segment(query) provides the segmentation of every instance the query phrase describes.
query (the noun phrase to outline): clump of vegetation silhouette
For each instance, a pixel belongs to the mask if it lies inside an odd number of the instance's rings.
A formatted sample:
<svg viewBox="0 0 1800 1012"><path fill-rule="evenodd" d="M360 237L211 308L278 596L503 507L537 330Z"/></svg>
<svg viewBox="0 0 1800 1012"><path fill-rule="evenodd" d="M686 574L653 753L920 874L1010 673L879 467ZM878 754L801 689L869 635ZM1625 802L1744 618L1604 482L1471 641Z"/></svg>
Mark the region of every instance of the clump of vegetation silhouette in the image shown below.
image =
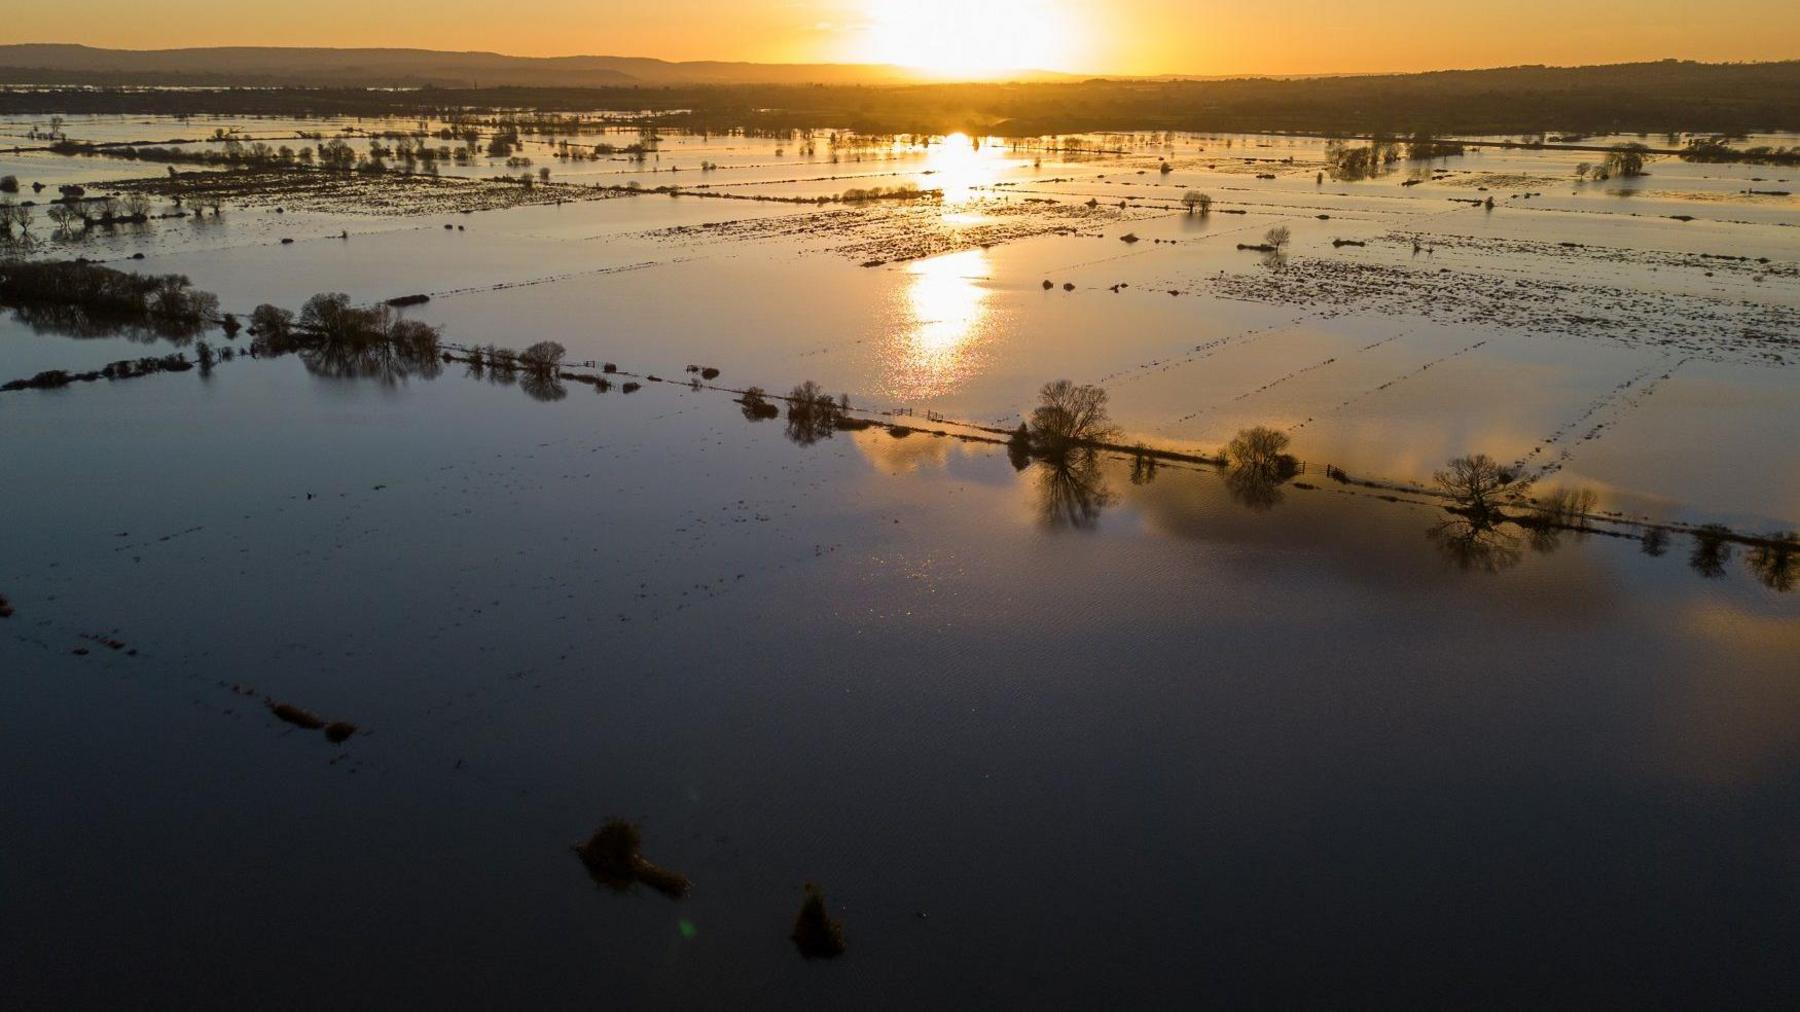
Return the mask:
<svg viewBox="0 0 1800 1012"><path fill-rule="evenodd" d="M1032 412L1027 422L1026 431L1031 453L1051 459L1065 456L1075 448L1103 443L1116 438L1119 431L1112 425L1108 411L1108 393L1097 385L1079 384L1063 379L1044 384L1039 393L1039 405Z"/></svg>
<svg viewBox="0 0 1800 1012"><path fill-rule="evenodd" d="M768 402L764 390L757 386L752 386L745 390L739 399L744 417L751 421L760 421L778 417L780 412L776 406Z"/></svg>
<svg viewBox="0 0 1800 1012"><path fill-rule="evenodd" d="M5 595L0 595L0 618L10 618L14 613L14 609L9 600Z"/></svg>
<svg viewBox="0 0 1800 1012"><path fill-rule="evenodd" d="M1182 202L1191 216L1197 212L1203 216L1210 214L1214 198L1207 194L1196 190L1189 190L1183 195Z"/></svg>
<svg viewBox="0 0 1800 1012"><path fill-rule="evenodd" d="M1747 561L1752 571L1765 586L1780 593L1790 592L1800 580L1800 535L1793 532L1775 533L1750 549ZM6 614L4 598L0 596L0 616Z"/></svg>
<svg viewBox="0 0 1800 1012"><path fill-rule="evenodd" d="M1730 560L1732 552L1731 545L1726 539L1730 532L1724 527L1714 524L1708 524L1692 532L1694 545L1689 557L1689 565L1695 572L1708 579L1724 577L1726 563Z"/></svg>
<svg viewBox="0 0 1800 1012"><path fill-rule="evenodd" d="M1294 458L1285 452L1291 440L1286 433L1262 425L1240 430L1225 448L1224 455L1231 468L1236 471L1251 472L1280 479L1291 477L1298 469Z"/></svg>
<svg viewBox="0 0 1800 1012"><path fill-rule="evenodd" d="M176 274L153 276L121 271L81 261L28 261L7 259L0 262L0 304L12 306L48 306L64 308L85 316L128 323L163 324L180 331L190 331L218 316L218 299L211 293L192 288L188 276Z"/></svg>
<svg viewBox="0 0 1800 1012"><path fill-rule="evenodd" d="M13 241L13 227L18 226L21 240L29 241L34 210L31 206L18 204L8 200L0 201L0 243L9 243Z"/></svg>
<svg viewBox="0 0 1800 1012"><path fill-rule="evenodd" d="M1434 472L1433 479L1443 493L1455 501L1464 512L1481 519L1498 519L1502 496L1515 496L1522 493L1529 483L1520 480L1517 474L1484 454L1474 454L1450 459L1445 470Z"/></svg>
<svg viewBox="0 0 1800 1012"><path fill-rule="evenodd" d="M528 372L539 375L553 375L560 367L562 361L566 354L566 348L560 343L553 341L541 341L533 344L518 355L519 366Z"/></svg>
<svg viewBox="0 0 1800 1012"><path fill-rule="evenodd" d="M815 382L808 380L794 387L789 393L786 432L787 436L799 445L809 445L833 435L843 418L843 410L847 405L847 396L840 405Z"/></svg>
<svg viewBox="0 0 1800 1012"><path fill-rule="evenodd" d="M277 703L269 699L265 704L274 716L283 721L310 730L318 730L326 727L326 722L314 713L288 703Z"/></svg>
<svg viewBox="0 0 1800 1012"><path fill-rule="evenodd" d="M838 200L844 203L860 203L885 200L911 200L925 198L938 198L942 196L942 190L922 190L914 184L907 183L888 188L876 187L847 189L839 195Z"/></svg>
<svg viewBox="0 0 1800 1012"><path fill-rule="evenodd" d="M1640 549L1643 553L1652 557L1660 557L1667 551L1668 537L1668 531L1660 527L1652 527L1642 533Z"/></svg>
<svg viewBox="0 0 1800 1012"><path fill-rule="evenodd" d="M433 378L442 371L438 329L420 321L400 318L385 304L362 307L354 306L345 293L318 293L307 301L297 319L286 311L266 304L252 312L253 352L259 355L298 354L309 373L337 378L370 378L391 384L414 375Z"/></svg>
<svg viewBox="0 0 1800 1012"><path fill-rule="evenodd" d="M1645 145L1637 143L1615 145L1607 154L1603 166L1603 170L1608 176L1634 177L1643 175L1648 149Z"/></svg>
<svg viewBox="0 0 1800 1012"><path fill-rule="evenodd" d="M293 321L293 315L291 311L269 304L261 304L252 311L250 329L252 335L277 341L284 340L288 337Z"/></svg>
<svg viewBox="0 0 1800 1012"><path fill-rule="evenodd" d="M323 729L325 737L334 744L341 744L357 732L357 726L351 723L343 721L335 721L326 725Z"/></svg>
<svg viewBox="0 0 1800 1012"><path fill-rule="evenodd" d="M599 884L618 892L627 891L640 882L672 898L681 898L689 892L692 883L684 876L646 860L640 853L641 835L636 825L623 819L610 819L586 841L573 848L591 877Z"/></svg>
<svg viewBox="0 0 1800 1012"><path fill-rule="evenodd" d="M1590 489L1557 488L1546 494L1535 506L1535 519L1541 523L1555 524L1577 529L1585 529L1588 525L1588 519L1597 504L1597 495Z"/></svg>
<svg viewBox="0 0 1800 1012"><path fill-rule="evenodd" d="M804 958L835 958L847 950L841 922L833 919L829 915L823 893L814 883L805 883L805 898L796 919L790 937Z"/></svg>
<svg viewBox="0 0 1800 1012"><path fill-rule="evenodd" d="M1340 139L1334 139L1328 142L1324 153L1328 170L1334 180L1352 181L1370 178L1379 175L1399 160L1399 146L1391 140L1378 135L1368 146L1357 146Z"/></svg>
<svg viewBox="0 0 1800 1012"><path fill-rule="evenodd" d="M1256 426L1239 431L1226 447L1223 455L1228 464L1227 487L1234 500L1254 510L1267 510L1280 503L1283 497L1280 486L1299 472L1296 459L1285 452L1291 440L1286 433L1263 426Z"/></svg>
<svg viewBox="0 0 1800 1012"><path fill-rule="evenodd" d="M16 175L9 174L4 176L0 176L0 193L4 193L15 194L20 192L20 186Z"/></svg>
<svg viewBox="0 0 1800 1012"><path fill-rule="evenodd" d="M1134 454L1130 480L1133 485L1144 485L1152 483L1155 479L1158 468L1157 458L1149 453L1143 444L1139 444Z"/></svg>

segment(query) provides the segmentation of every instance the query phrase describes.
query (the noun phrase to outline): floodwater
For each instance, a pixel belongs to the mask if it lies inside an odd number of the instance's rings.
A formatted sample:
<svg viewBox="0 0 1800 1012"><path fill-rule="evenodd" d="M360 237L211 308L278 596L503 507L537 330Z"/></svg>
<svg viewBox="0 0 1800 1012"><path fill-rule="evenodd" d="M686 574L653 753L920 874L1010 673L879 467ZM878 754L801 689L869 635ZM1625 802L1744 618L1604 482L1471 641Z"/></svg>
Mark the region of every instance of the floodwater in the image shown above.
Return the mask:
<svg viewBox="0 0 1800 1012"><path fill-rule="evenodd" d="M903 182L945 188L944 205L809 205L650 194L454 214L255 207L82 237L42 235L37 252L187 274L237 312L338 289L365 300L429 292L416 314L460 344L564 342L571 355L670 379L635 391L520 387L463 369L389 385L312 375L296 359L235 359L214 369L0 395L0 589L16 612L0 621L0 1003L13 1006L846 1007L1786 1006L1800 916L1800 605L1791 558L1676 533L1660 546L1614 524L1589 533L1470 532L1432 501L1303 476L1279 489L1246 489L1213 468L1104 455L1056 469L927 418L1011 425L1048 378L1103 383L1131 440L1211 450L1245 424L1287 427L1301 458L1388 480L1421 481L1449 455L1480 450L1601 493L1604 508L1763 533L1800 523L1796 203L1755 194L1793 170L1656 161L1641 180L1574 185L1571 152L1486 149L1432 166L1490 180L1316 182L1316 139L1095 138L1117 156L944 143L804 155L792 139L669 137L653 164L576 162L569 181L680 164L718 190L814 195ZM683 386L687 363L777 391L808 377L919 428L901 438L880 427L799 445L716 390ZM611 816L639 823L645 856L692 879L686 899L597 889L570 849ZM158 338L73 337L0 321L0 379L183 349ZM807 881L820 885L849 942L840 960L803 961L788 938ZM72 121L82 139L194 138L227 121L137 121ZM0 173L73 179L108 179L104 161L0 153ZM342 745L272 717L265 699L358 725ZM1279 262L1235 249L1277 223L1295 235ZM1206 218L1162 206L1191 187L1217 198ZM244 121L259 137L321 126Z"/></svg>

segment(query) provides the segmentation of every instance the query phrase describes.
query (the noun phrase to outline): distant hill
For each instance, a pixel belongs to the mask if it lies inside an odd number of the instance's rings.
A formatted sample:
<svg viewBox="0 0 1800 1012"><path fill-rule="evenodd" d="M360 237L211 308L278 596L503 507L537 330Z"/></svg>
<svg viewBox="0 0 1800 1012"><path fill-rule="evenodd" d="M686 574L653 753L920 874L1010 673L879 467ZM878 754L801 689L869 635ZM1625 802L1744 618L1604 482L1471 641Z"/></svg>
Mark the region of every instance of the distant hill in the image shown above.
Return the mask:
<svg viewBox="0 0 1800 1012"><path fill-rule="evenodd" d="M735 84L893 84L918 82L918 74L898 66L849 64L769 64L711 61L675 62L640 57L584 56L533 58L482 52L447 52L418 49L357 49L266 47L221 47L156 50L117 50L70 44L0 44L0 84L42 84L303 87L421 87L456 88ZM1067 80L1069 75L1027 70L1011 77L1029 81Z"/></svg>
<svg viewBox="0 0 1800 1012"><path fill-rule="evenodd" d="M429 115L447 110L646 111L658 122L691 130L845 128L868 133L975 133L1019 137L1117 130L1280 131L1320 134L1446 134L1623 133L1800 131L1800 61L1718 64L1675 61L1578 67L1530 66L1393 75L1207 80L1097 79L998 83L916 83L894 68L670 63L597 57L523 62L574 65L562 73L604 74L587 85L504 84L484 71L479 86L437 85L404 91L391 86L425 81L432 60L458 56L470 68L511 59L474 54L330 50L188 50L186 54L257 53L267 82L283 80L266 54L325 53L337 62L309 72L370 80L373 52L394 60L383 64L387 87L358 84L246 87L99 87L101 80L55 82L41 77L28 87L5 87L9 74L0 63L0 114ZM736 82L731 75L790 75L794 80ZM181 80L196 85L208 83L190 69ZM833 72L850 75L849 82L822 79ZM104 58L107 51L63 47ZM126 84L150 84L143 71Z"/></svg>

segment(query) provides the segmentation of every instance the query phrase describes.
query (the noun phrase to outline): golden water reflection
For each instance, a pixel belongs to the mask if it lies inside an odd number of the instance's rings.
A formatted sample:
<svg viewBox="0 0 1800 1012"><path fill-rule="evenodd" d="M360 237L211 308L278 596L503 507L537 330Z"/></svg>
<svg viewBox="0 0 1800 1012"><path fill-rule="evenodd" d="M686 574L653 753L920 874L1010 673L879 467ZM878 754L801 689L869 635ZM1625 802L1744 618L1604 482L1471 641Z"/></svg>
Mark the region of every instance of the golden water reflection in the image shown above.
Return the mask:
<svg viewBox="0 0 1800 1012"><path fill-rule="evenodd" d="M887 394L904 404L939 397L955 389L960 382L977 370L985 357L982 347L991 327L990 290L985 286L991 269L986 251L975 249L913 262L907 268L907 281L901 295L899 326L886 354Z"/></svg>

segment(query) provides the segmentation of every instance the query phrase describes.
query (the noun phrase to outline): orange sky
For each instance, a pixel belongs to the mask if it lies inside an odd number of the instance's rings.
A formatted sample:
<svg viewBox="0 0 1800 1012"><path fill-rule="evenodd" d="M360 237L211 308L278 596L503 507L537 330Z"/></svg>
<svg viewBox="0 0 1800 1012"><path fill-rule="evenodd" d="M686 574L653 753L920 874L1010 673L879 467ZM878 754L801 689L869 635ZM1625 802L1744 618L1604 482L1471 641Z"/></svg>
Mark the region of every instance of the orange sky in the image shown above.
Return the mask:
<svg viewBox="0 0 1800 1012"><path fill-rule="evenodd" d="M55 41L127 48L244 44L374 46L488 50L523 55L605 54L769 62L895 62L936 67L953 76L975 75L1009 65L1085 73L1318 73L1413 70L1536 63L1599 63L1671 57L1711 60L1800 59L1800 19L1791 0L1636 0L1627 6L1547 0L1481 6L1425 0L1103 0L662 0L637 5L599 0L541 0L503 7L486 0L313 0L275 5L237 0L88 0L78 11L43 3L19 3L0 23L0 42Z"/></svg>

